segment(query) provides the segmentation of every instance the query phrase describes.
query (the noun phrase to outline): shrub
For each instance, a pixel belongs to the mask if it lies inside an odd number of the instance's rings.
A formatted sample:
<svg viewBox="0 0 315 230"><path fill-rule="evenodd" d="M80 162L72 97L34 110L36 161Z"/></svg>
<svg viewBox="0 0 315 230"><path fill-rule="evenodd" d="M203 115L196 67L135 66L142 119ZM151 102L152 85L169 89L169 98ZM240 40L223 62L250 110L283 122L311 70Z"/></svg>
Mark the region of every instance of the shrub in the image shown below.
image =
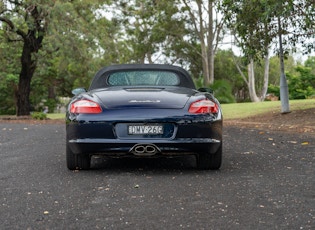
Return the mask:
<svg viewBox="0 0 315 230"><path fill-rule="evenodd" d="M221 104L228 103L235 103L235 98L232 94L232 89L231 85L228 81L224 80L215 80L213 84L212 84L210 88L212 88L214 92L215 96L219 101Z"/></svg>
<svg viewBox="0 0 315 230"><path fill-rule="evenodd" d="M197 78L199 79L194 79L194 82L198 90L198 88L200 88L204 87L212 89L216 98L218 99L221 104L228 103L233 103L236 101L235 98L232 93L232 87L229 81L223 80L215 80L213 84L211 85L204 86L203 83L203 78L201 77Z"/></svg>
<svg viewBox="0 0 315 230"><path fill-rule="evenodd" d="M271 83L268 87L268 94L273 94L273 95L278 97L279 99L280 97L280 87L272 84Z"/></svg>
<svg viewBox="0 0 315 230"><path fill-rule="evenodd" d="M38 120L43 120L47 119L47 115L45 113L41 112L33 112L31 115L32 118Z"/></svg>

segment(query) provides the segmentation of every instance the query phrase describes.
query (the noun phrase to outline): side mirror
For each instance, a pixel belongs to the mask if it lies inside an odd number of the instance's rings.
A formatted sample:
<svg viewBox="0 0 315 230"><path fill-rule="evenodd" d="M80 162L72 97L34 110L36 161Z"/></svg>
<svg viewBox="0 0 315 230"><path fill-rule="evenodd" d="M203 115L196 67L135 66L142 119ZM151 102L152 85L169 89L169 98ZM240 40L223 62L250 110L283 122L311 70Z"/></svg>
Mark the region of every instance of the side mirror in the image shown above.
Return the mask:
<svg viewBox="0 0 315 230"><path fill-rule="evenodd" d="M72 90L72 94L76 95L87 92L85 88L77 88Z"/></svg>
<svg viewBox="0 0 315 230"><path fill-rule="evenodd" d="M207 92L213 94L213 90L209 88L199 88L198 91L201 92Z"/></svg>

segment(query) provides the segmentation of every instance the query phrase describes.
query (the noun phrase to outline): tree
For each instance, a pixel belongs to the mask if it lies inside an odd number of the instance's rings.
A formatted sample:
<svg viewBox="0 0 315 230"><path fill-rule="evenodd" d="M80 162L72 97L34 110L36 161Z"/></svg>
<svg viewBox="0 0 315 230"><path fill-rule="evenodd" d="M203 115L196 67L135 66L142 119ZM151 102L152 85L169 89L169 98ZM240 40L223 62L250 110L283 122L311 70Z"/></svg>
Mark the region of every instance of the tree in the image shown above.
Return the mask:
<svg viewBox="0 0 315 230"><path fill-rule="evenodd" d="M182 17L184 17L191 35L198 38L198 42L200 43L200 51L197 51L201 57L203 74L204 78L204 85L212 84L214 80L214 60L215 54L218 48L219 42L222 38L223 27L224 23L224 16L220 18L218 9L219 9L218 5L220 1L212 0L196 0L192 1L184 0L179 0L179 4L183 4L182 10Z"/></svg>
<svg viewBox="0 0 315 230"><path fill-rule="evenodd" d="M30 111L30 104L29 97L31 88L30 86L33 75L37 65L36 55L42 47L42 43L47 29L49 18L49 10L53 5L53 3L44 5L39 2L23 2L11 1L9 0L7 4L2 6L0 14L0 21L4 23L2 28L6 33L7 40L11 42L16 42L18 41L23 43L21 58L21 69L19 75L18 89L16 93L17 103L17 115L29 115Z"/></svg>
<svg viewBox="0 0 315 230"><path fill-rule="evenodd" d="M270 30L270 26L268 23L261 21L257 15L261 14L264 7L260 1L239 1L235 3L234 1L224 1L223 5L222 5L227 17L228 25L232 32L236 40L236 44L240 46L245 55L245 59L247 67L247 74L245 74L241 65L237 62L235 62L240 73L247 86L251 101L256 102L263 101L266 95L268 87L269 71L269 56L270 42L268 38L268 31ZM254 64L257 60L260 65L262 59L263 58L264 67L263 72L263 83L260 88L260 97L256 92L256 77ZM257 38L252 34L258 34L263 38L261 42L257 42ZM252 47L259 46L258 52Z"/></svg>
<svg viewBox="0 0 315 230"><path fill-rule="evenodd" d="M219 80L227 81L229 84L231 88L232 92L232 94L237 101L241 101L243 100L248 96L243 94L245 93L244 89L246 86L235 64L236 60L237 62L241 61L241 58L235 55L232 50L223 50L219 49L216 54L215 56L214 67L215 82Z"/></svg>
<svg viewBox="0 0 315 230"><path fill-rule="evenodd" d="M261 73L263 73L262 84L257 84L256 78L256 74L257 75L255 70L257 69L255 66L254 60L252 57L247 64L247 59L246 62L247 66L246 71L243 70L244 66L240 63L235 60L235 64L244 82L245 82L248 89L250 100L253 102L257 102L262 101L265 99L268 88L269 70L269 56L267 55L264 59L264 66L263 70L260 70ZM260 88L260 96L258 96L256 88ZM261 64L260 62L259 65ZM257 86L259 85L260 87Z"/></svg>
<svg viewBox="0 0 315 230"><path fill-rule="evenodd" d="M182 34L181 30L183 29L183 22L172 16L179 12L174 2L165 0L158 1L136 0L119 0L114 2L113 3L113 11L111 12L114 16L114 21L121 25L121 29L122 39L126 45L129 56L128 62L149 63L174 62L171 58L164 56L168 51L173 39L173 35Z"/></svg>
<svg viewBox="0 0 315 230"><path fill-rule="evenodd" d="M18 81L20 69L19 60L20 58L18 54L21 48L19 45L15 46L11 46L4 38L3 34L4 32L0 29L0 114L16 114L16 103L15 96L17 91L18 85Z"/></svg>
<svg viewBox="0 0 315 230"><path fill-rule="evenodd" d="M128 43L137 62L162 62L177 63L183 65L187 65L191 67L192 72L196 72L197 78L201 73L204 77L204 84L214 83L214 58L223 30L223 19L219 17L218 7L219 1L211 0L195 0L191 1L183 0L169 1L165 0L157 1L135 0L132 1L120 0L115 3L115 9L120 9L121 13L118 20L123 23L128 36ZM197 62L201 62L200 66Z"/></svg>
<svg viewBox="0 0 315 230"><path fill-rule="evenodd" d="M304 64L306 68L307 67L311 68L312 75L313 73L315 76L315 56L310 56L305 62Z"/></svg>
<svg viewBox="0 0 315 230"><path fill-rule="evenodd" d="M307 42L314 32L314 20L315 16L314 11L314 2L303 0L299 1L289 0L291 1L277 0L257 0L253 1L247 0L239 0L237 1L225 0L223 4L224 8L227 13L232 30L236 32L237 36L241 38L242 49L247 57L257 57L257 55L264 55L266 51L265 47L273 42L277 42L279 44L278 49L280 60L281 71L280 80L281 91L282 113L289 113L288 90L284 69L284 59L286 46L293 47L298 43L302 44L309 52L313 47L313 42Z"/></svg>
<svg viewBox="0 0 315 230"><path fill-rule="evenodd" d="M84 80L93 66L88 64L93 56L104 54L104 49L97 53L96 51L106 43L111 43L104 40L104 34L114 27L110 25L100 28L108 21L98 15L98 9L102 9L105 3L97 0L81 1L69 1L29 0L21 1L9 0L1 5L0 16L2 35L6 40L12 44L21 44L22 48L17 52L21 53L20 63L21 69L19 75L18 86L16 94L17 108L17 115L29 115L30 111L30 95L33 77L36 76L42 79L42 83L46 82L49 97L54 97L54 87L60 84L60 80L64 83L69 81L71 86L78 77ZM66 71L60 74L60 68L71 70L72 65L72 71ZM72 78L65 78L75 71L75 76ZM37 73L34 71L38 68L44 68ZM79 65L80 60L85 65ZM74 62L70 63L72 59L76 58ZM61 58L56 56L61 54ZM59 80L54 78L59 76ZM93 69L93 73L97 70Z"/></svg>

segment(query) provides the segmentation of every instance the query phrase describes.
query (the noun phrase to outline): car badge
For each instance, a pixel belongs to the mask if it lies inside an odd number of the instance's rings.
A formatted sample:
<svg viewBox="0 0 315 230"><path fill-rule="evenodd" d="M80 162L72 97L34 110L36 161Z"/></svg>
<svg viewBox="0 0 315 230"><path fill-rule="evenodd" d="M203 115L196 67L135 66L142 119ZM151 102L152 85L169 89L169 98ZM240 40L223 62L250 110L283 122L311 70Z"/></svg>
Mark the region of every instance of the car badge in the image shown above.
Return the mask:
<svg viewBox="0 0 315 230"><path fill-rule="evenodd" d="M130 100L129 103L159 103L162 101L158 100Z"/></svg>

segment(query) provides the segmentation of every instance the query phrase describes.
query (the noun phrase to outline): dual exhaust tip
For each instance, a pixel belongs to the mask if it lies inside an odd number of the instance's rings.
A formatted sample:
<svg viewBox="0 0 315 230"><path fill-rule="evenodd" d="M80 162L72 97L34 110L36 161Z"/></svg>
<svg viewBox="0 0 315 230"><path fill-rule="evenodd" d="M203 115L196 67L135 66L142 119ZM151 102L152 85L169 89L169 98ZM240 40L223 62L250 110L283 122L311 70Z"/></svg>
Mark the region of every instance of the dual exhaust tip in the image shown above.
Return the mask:
<svg viewBox="0 0 315 230"><path fill-rule="evenodd" d="M136 144L128 151L137 156L152 156L156 154L161 152L159 148L155 145L153 144Z"/></svg>

